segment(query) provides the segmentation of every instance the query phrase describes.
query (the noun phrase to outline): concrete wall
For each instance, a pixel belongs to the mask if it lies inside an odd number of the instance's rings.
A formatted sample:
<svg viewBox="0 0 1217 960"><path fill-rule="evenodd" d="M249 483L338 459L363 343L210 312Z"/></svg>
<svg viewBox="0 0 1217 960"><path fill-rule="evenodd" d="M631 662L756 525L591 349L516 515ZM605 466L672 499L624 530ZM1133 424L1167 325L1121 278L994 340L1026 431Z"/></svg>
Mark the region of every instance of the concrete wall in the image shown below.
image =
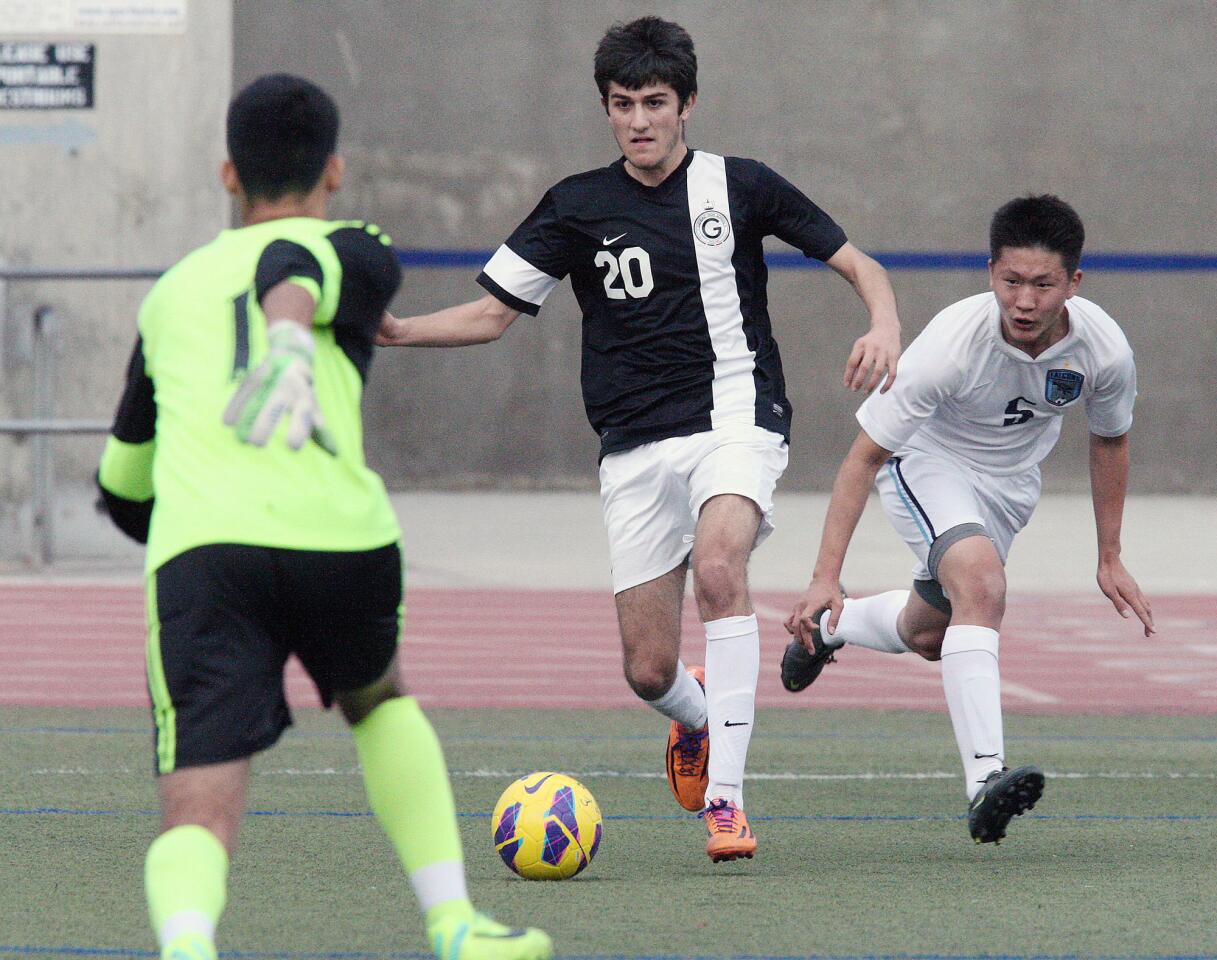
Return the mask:
<svg viewBox="0 0 1217 960"><path fill-rule="evenodd" d="M1008 198L1027 191L1054 191L1074 202L1087 223L1090 251L1212 251L1217 209L1216 35L1209 2L878 2L644 3L525 0L510 3L257 0L239 3L194 0L185 34L74 36L97 43L97 108L69 113L0 112L0 128L77 119L94 135L76 147L0 142L0 259L21 266L137 266L168 264L225 226L229 208L214 175L221 156L223 109L232 89L269 70L291 70L322 82L341 103L350 177L333 213L375 219L404 247L494 248L554 181L617 156L591 77L593 47L610 22L655 11L686 24L698 44L701 90L688 133L694 146L763 159L812 195L867 250L982 250L990 212ZM455 351L385 351L378 357L368 392L368 454L392 486L586 486L594 483L596 443L584 419L578 390L579 314L565 283L535 321L523 317L500 344ZM1217 273L1089 273L1081 289L1121 321L1138 353L1141 382L1132 488L1139 492L1217 492L1217 433L1211 427L1217 328L1211 318ZM852 435L856 398L838 385L845 356L865 317L847 285L825 271L780 271L771 276L771 305L796 409L795 442L784 489L825 489ZM108 418L116 400L142 283L73 285L8 284L1 347L0 418L29 416L29 311L47 301L61 312L59 415ZM938 309L986 284L981 272L898 272L893 277L910 337ZM471 269L410 271L394 307L399 312L425 311L480 295ZM20 531L29 482L26 447L0 437L0 552ZM1085 490L1085 431L1075 422L1046 471L1049 490ZM90 439L57 441L60 484L83 499L99 445Z"/></svg>
<svg viewBox="0 0 1217 960"><path fill-rule="evenodd" d="M165 266L229 225L230 207L218 184L217 171L223 156L223 117L231 92L232 58L231 3L197 0L189 6L184 30L167 32L69 31L40 34L13 32L15 23L0 22L0 42L65 41L95 43L95 107L81 110L0 110L0 263L9 267L120 268ZM50 304L57 312L55 414L66 419L109 419L115 409L134 336L136 311L149 282L0 282L0 419L32 418L32 311L38 304ZM32 547L30 507L30 444L0 435L0 560L28 554ZM97 437L54 439L56 477L61 493L58 522L70 526L92 501L87 489L103 442Z"/></svg>
<svg viewBox="0 0 1217 960"><path fill-rule="evenodd" d="M718 152L764 158L841 221L854 242L867 250L983 250L991 211L1020 192L1053 190L1076 204L1087 225L1091 251L1212 251L1217 208L1217 124L1209 105L1217 98L1217 36L1208 2L820 2L704 3L456 2L313 4L307 19L287 0L237 6L234 78L238 85L271 68L305 72L332 90L343 108L351 179L337 210L379 220L404 247L493 248L526 215L549 184L571 173L610 162L617 154L590 75L593 47L610 22L654 11L684 23L698 44L701 93L688 130L691 143ZM381 352L369 391L369 453L394 485L502 483L545 486L593 483L596 445L582 413L578 390L579 313L565 283L534 321L523 317L499 344L457 351ZM1217 355L1217 327L1206 308L1217 291L1217 274L1091 274L1081 289L1120 320L1138 353L1141 382L1132 487L1145 492L1217 491L1210 370ZM847 285L826 271L774 272L770 299L797 415L787 489L826 488L853 434L856 397L838 386L844 359L864 316ZM986 286L981 272L899 272L893 277L910 337L941 307ZM473 269L410 272L394 309L425 311L480 295ZM1085 430L1075 423L1046 472L1048 489L1086 489Z"/></svg>

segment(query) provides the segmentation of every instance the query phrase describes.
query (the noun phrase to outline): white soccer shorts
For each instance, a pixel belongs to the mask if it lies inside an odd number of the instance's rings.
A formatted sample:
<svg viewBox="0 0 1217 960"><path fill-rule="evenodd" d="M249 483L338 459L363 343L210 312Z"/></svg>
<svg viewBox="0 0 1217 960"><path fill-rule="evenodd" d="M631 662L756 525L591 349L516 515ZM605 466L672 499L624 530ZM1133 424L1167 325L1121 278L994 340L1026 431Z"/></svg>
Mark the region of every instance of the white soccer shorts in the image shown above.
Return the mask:
<svg viewBox="0 0 1217 960"><path fill-rule="evenodd" d="M912 574L915 580L935 579L931 571L930 552L935 540L962 524L980 524L993 542L1000 559L1004 565L1015 536L1028 522L1038 502L1041 486L1039 466L1013 476L993 476L981 474L958 462L917 451L892 458L880 468L875 484L884 510L891 524L918 558Z"/></svg>
<svg viewBox="0 0 1217 960"><path fill-rule="evenodd" d="M674 569L690 555L700 510L706 501L719 494L737 494L756 502L763 516L753 548L772 532L773 492L788 463L788 446L780 434L749 424L738 424L691 435L660 440L606 456L600 464L601 499L610 548L614 594L650 581Z"/></svg>

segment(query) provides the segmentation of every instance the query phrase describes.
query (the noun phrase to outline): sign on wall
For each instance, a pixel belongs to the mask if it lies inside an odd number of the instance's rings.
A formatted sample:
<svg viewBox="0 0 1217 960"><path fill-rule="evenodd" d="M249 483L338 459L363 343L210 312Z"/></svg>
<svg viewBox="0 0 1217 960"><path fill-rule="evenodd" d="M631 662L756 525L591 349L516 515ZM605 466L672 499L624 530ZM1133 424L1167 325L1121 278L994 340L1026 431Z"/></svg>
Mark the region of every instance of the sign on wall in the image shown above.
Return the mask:
<svg viewBox="0 0 1217 960"><path fill-rule="evenodd" d="M0 0L0 35L11 33L58 33L78 31L116 33L184 33L187 23L187 0L57 0Z"/></svg>
<svg viewBox="0 0 1217 960"><path fill-rule="evenodd" d="M50 110L55 109L89 109L93 107L95 48L93 44L69 42L46 43L0 42L0 109Z"/></svg>

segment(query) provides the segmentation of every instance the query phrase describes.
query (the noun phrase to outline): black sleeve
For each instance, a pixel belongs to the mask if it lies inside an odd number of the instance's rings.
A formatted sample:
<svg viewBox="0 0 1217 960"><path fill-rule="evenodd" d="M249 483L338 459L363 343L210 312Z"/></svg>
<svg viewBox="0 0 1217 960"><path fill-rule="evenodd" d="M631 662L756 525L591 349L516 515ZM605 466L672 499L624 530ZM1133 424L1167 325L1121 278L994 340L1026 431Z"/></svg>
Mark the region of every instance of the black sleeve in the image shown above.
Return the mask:
<svg viewBox="0 0 1217 960"><path fill-rule="evenodd" d="M561 280L571 271L571 258L575 245L572 241L572 235L561 213L555 193L556 188L551 188L528 216L507 239L506 246L534 268L553 278Z"/></svg>
<svg viewBox="0 0 1217 960"><path fill-rule="evenodd" d="M255 275L255 292L259 303L269 290L282 281L297 277L312 279L320 289L323 284L323 274L321 266L312 252L300 244L288 240L278 239L269 244L263 251L258 262Z"/></svg>
<svg viewBox="0 0 1217 960"><path fill-rule="evenodd" d="M342 226L328 236L343 269L338 306L332 322L337 342L366 380L374 344L373 338L385 310L400 286L401 280L400 262L389 238L373 225Z"/></svg>
<svg viewBox="0 0 1217 960"><path fill-rule="evenodd" d="M97 507L105 512L119 530L139 543L147 544L151 517L154 505L154 499L143 501L132 501L119 496L108 490L101 484L99 474L95 474L95 481L100 494Z"/></svg>
<svg viewBox="0 0 1217 960"><path fill-rule="evenodd" d="M138 336L128 364L124 393L120 400L111 432L116 438L126 443L135 444L147 442L155 438L156 411L153 382L146 374L142 338Z"/></svg>
<svg viewBox="0 0 1217 960"><path fill-rule="evenodd" d="M757 163L757 207L761 235L773 235L803 252L805 256L827 262L846 242L848 238L840 226L796 187L764 164Z"/></svg>

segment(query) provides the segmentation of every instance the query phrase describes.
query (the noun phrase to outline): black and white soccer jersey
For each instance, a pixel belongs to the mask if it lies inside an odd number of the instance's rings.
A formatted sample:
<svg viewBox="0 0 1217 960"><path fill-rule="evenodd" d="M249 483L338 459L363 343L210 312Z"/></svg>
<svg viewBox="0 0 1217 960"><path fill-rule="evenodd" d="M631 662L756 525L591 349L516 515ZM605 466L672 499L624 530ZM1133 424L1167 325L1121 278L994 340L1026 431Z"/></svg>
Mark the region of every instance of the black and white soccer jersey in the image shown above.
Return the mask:
<svg viewBox="0 0 1217 960"><path fill-rule="evenodd" d="M773 234L813 258L826 261L847 242L843 230L799 190L760 162L690 150L679 168L654 188L629 177L622 159L609 166L571 177L555 185L486 265L477 282L508 306L534 316L552 289L568 273L583 315L582 388L588 419L601 438L601 456L652 441L697 433L730 423L756 424L789 438L791 410L768 314L762 239Z"/></svg>

